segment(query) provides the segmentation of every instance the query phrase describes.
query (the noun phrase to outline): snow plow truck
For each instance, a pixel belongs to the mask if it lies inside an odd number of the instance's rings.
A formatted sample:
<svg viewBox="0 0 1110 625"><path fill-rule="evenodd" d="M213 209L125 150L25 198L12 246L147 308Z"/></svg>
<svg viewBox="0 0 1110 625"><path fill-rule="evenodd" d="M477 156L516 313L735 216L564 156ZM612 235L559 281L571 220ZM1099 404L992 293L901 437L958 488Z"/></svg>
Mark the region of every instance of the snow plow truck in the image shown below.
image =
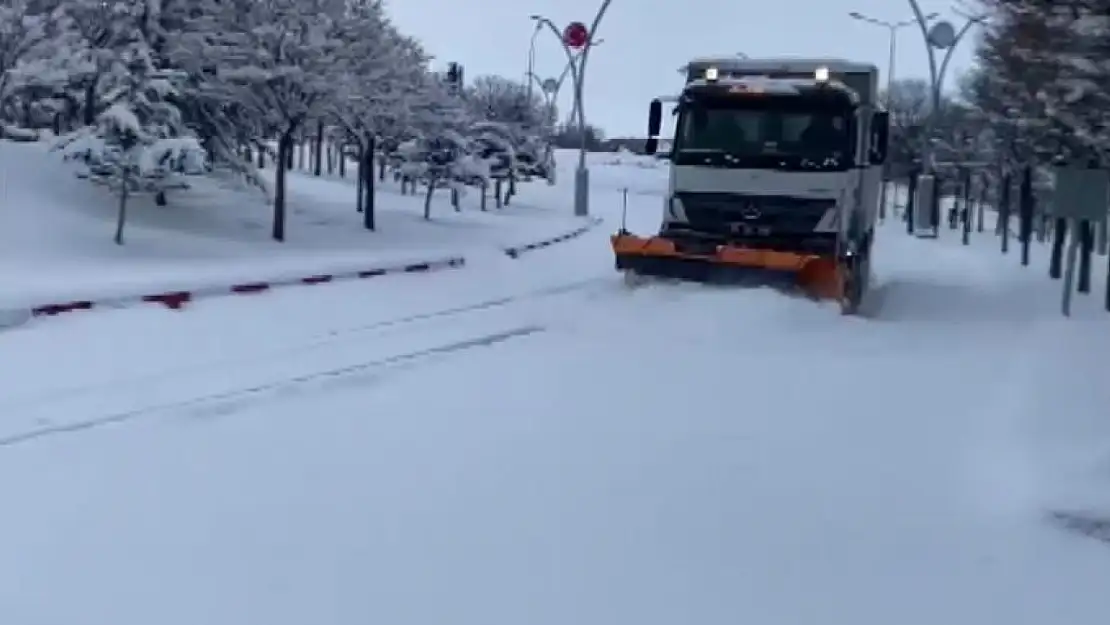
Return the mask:
<svg viewBox="0 0 1110 625"><path fill-rule="evenodd" d="M654 237L635 236L623 227L611 238L617 269L630 278L649 276L687 280L770 285L797 289L814 298L837 300L844 315L857 313L869 287L871 254L888 140L888 114L877 106L878 72L876 66L833 59L754 59L727 57L695 59L685 67L686 85L678 97L657 98L650 102L646 153L657 154L665 103L674 104L675 132L670 153L657 155L669 162L669 180L661 227Z"/></svg>

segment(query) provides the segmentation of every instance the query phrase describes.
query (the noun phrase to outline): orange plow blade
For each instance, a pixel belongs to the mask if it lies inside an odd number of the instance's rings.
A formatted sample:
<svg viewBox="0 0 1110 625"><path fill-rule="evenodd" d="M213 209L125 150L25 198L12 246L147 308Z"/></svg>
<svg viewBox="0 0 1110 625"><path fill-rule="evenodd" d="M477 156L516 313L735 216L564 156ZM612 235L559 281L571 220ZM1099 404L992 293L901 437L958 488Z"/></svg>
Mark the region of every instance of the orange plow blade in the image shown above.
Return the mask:
<svg viewBox="0 0 1110 625"><path fill-rule="evenodd" d="M800 288L811 297L823 299L840 299L843 289L841 271L835 259L817 255L719 245L693 251L682 249L672 240L662 237L641 237L619 232L610 238L618 269L644 275L700 281L714 281L725 276L729 278L762 274L774 279L767 282L785 281Z"/></svg>
<svg viewBox="0 0 1110 625"><path fill-rule="evenodd" d="M814 297L822 299L841 299L843 292L843 280L840 269L834 259L823 257L818 257L806 263L798 275L798 283L802 289Z"/></svg>

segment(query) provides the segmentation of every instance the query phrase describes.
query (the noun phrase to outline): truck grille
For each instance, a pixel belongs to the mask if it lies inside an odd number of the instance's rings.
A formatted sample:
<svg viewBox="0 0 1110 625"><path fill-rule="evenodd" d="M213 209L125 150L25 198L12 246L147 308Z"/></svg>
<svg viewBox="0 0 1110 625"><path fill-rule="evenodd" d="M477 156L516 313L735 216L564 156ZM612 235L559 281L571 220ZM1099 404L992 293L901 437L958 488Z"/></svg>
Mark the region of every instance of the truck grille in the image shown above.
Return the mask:
<svg viewBox="0 0 1110 625"><path fill-rule="evenodd" d="M737 227L756 229L769 234L808 234L813 232L828 210L836 206L835 199L821 199L724 193L703 193L677 192L676 196L682 203L690 228L702 232L726 235L734 233ZM758 215L752 215L752 209L758 210Z"/></svg>

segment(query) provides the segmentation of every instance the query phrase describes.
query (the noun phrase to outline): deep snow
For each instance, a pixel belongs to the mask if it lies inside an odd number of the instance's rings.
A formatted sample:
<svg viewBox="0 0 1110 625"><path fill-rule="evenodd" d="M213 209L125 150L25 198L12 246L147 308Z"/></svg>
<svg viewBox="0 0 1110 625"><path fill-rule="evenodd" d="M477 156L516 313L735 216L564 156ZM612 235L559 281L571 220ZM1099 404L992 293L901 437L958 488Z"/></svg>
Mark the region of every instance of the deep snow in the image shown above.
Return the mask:
<svg viewBox="0 0 1110 625"><path fill-rule="evenodd" d="M997 253L993 235L978 234L966 248L945 230L940 241L913 240L894 223L884 226L876 260L884 305L877 319L841 318L834 308L765 291L657 284L629 292L613 273L604 230L519 261L488 256L464 272L281 291L258 297L203 301L182 314L148 308L76 315L0 333L0 443L0 489L7 505L0 521L0 611L10 623L138 624L469 623L704 623L1095 624L1110 610L1110 548L1061 529L1046 518L1055 510L1110 511L1110 425L1100 357L1110 346L1096 298L1080 298L1076 318L1061 319L1040 248L1032 268ZM631 182L631 227L648 232L660 214L659 169L598 165L592 205L615 227L622 185Z"/></svg>

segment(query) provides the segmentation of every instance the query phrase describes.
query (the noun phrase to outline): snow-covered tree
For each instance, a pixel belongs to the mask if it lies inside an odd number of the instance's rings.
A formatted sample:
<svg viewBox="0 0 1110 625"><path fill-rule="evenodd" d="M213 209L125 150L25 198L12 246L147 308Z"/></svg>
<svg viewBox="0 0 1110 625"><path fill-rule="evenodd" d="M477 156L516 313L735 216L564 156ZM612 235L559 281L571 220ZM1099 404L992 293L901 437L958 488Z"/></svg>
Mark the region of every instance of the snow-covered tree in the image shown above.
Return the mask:
<svg viewBox="0 0 1110 625"><path fill-rule="evenodd" d="M223 35L227 23L246 16L227 11L225 4L208 0L160 0L160 4L151 13L152 46L162 66L175 68L185 73L187 78L179 83L179 99L184 120L197 134L209 155L212 166L238 175L249 184L268 193L269 188L255 167L250 152L255 150L261 155L270 148L265 142L262 118L242 102L237 89L230 88L218 77L219 57L227 43Z"/></svg>
<svg viewBox="0 0 1110 625"><path fill-rule="evenodd" d="M475 115L486 121L503 123L530 129L538 129L544 126L550 117L539 90L529 89L528 85L499 76L486 75L477 77L466 90L466 99Z"/></svg>
<svg viewBox="0 0 1110 625"><path fill-rule="evenodd" d="M466 91L467 102L474 114L481 119L504 127L512 146L512 160L505 177L509 183L508 197L515 194L517 180L528 180L534 177L549 177L553 169L553 155L550 138L554 134L552 110L544 101L541 92L529 85L498 76L479 76Z"/></svg>
<svg viewBox="0 0 1110 625"><path fill-rule="evenodd" d="M504 183L513 179L515 169L518 165L518 155L516 147L518 139L510 126L500 123L484 121L473 125L468 131L472 138L476 156L484 161L489 172L488 178L493 181L495 202L498 208L511 200L511 193L501 188Z"/></svg>
<svg viewBox="0 0 1110 625"><path fill-rule="evenodd" d="M42 87L51 86L61 92L70 94L81 124L88 125L95 123L98 115L113 104L111 94L115 87L108 79L117 66L122 50L130 46L135 36L145 40L144 17L148 0L141 2L130 2L122 0L58 0L57 10L67 26L50 48L50 54L45 54L20 70L20 75L28 77L28 82Z"/></svg>
<svg viewBox="0 0 1110 625"><path fill-rule="evenodd" d="M1077 0L1069 2L1046 0L981 0L989 19L977 55L977 66L967 81L967 96L970 103L993 123L1001 150L1011 159L1024 162L1041 161L1058 156L1083 159L1107 159L1110 142L1104 130L1109 119L1110 87L1110 0Z"/></svg>
<svg viewBox="0 0 1110 625"><path fill-rule="evenodd" d="M420 171L427 188L425 199L425 218L430 218L432 197L436 188L448 188L452 190L452 200L457 210L459 190L456 185L460 167L469 169L471 144L468 134L472 119L463 100L435 75L428 74L423 79L420 87L410 100L411 121L418 149L409 149L407 153L407 175L411 177L415 171ZM420 161L414 163L414 155ZM460 177L469 177L467 172Z"/></svg>
<svg viewBox="0 0 1110 625"><path fill-rule="evenodd" d="M279 242L285 238L286 180L284 165L291 159L297 133L308 120L322 112L335 92L333 59L343 44L336 36L338 25L347 9L341 0L207 0L213 12L209 16L213 31L206 33L206 58L214 67L216 82L226 95L259 121L260 130L274 132L278 140L278 166L275 186L272 237Z"/></svg>
<svg viewBox="0 0 1110 625"><path fill-rule="evenodd" d="M180 113L171 100L176 91L166 74L155 69L146 42L139 39L121 51L114 62L103 65L102 80L110 86L107 109L100 113L93 123L60 140L57 146L68 158L78 160L87 167L84 177L113 190L120 199L115 242L122 245L129 197L134 193L149 192L157 194L159 204L164 204L166 190L183 187L179 176L204 174L205 154L200 145L181 123Z"/></svg>
<svg viewBox="0 0 1110 625"><path fill-rule="evenodd" d="M17 119L29 128L18 135L34 138L48 125L64 136L61 151L87 165L84 175L121 193L122 207L133 193L150 191L163 201L166 189L182 186L180 175L197 170L199 147L207 157L206 171L230 170L268 194L272 191L257 169L280 161L273 193L275 240L285 238L286 165L291 167L296 143L315 133L319 152L326 140L362 148L359 204L365 227L374 228L372 163L378 157L383 180L388 162L428 188L426 213L430 214L435 189L450 188L455 209L465 186L486 188L492 175L513 181L536 175L547 153L543 104L514 81L487 76L462 93L429 68L429 56L418 42L400 32L388 18L386 0L11 0L0 7L0 123ZM490 132L475 123L484 121L503 130L508 148L491 149Z"/></svg>
<svg viewBox="0 0 1110 625"><path fill-rule="evenodd" d="M0 122L6 116L2 113L11 105L10 99L13 83L18 81L12 70L47 43L52 33L55 17L47 7L38 7L30 0L11 0L0 5ZM24 97L24 106L30 108L30 100Z"/></svg>
<svg viewBox="0 0 1110 625"><path fill-rule="evenodd" d="M427 57L415 41L400 34L386 18L381 0L351 0L345 19L336 34L343 45L335 57L335 97L329 111L346 133L348 141L357 145L359 156L357 209L364 215L364 227L375 229L374 190L374 157L381 139L399 139L398 132L409 121L413 99L419 97Z"/></svg>

